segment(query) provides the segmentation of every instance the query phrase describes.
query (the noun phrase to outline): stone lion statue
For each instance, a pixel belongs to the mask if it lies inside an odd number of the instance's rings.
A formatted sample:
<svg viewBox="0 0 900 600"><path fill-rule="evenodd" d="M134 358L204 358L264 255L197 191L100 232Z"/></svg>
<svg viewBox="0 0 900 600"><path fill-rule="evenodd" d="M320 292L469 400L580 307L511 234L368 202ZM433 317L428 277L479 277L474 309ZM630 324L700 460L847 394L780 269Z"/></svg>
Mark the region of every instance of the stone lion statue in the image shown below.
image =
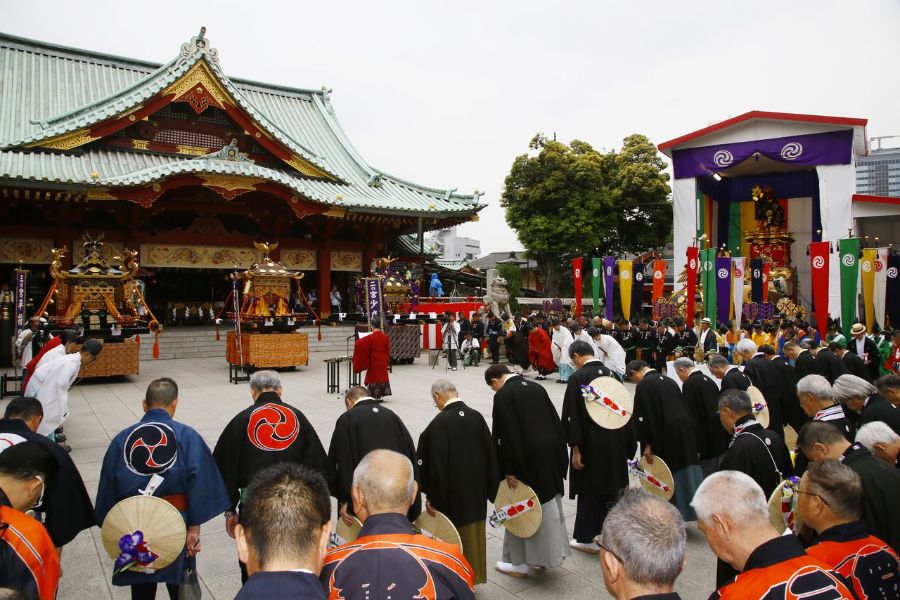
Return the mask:
<svg viewBox="0 0 900 600"><path fill-rule="evenodd" d="M483 298L484 303L488 306L490 312L503 321L504 312L509 318L512 314L509 302L509 293L507 287L507 281L504 277L497 276L489 283L488 292Z"/></svg>

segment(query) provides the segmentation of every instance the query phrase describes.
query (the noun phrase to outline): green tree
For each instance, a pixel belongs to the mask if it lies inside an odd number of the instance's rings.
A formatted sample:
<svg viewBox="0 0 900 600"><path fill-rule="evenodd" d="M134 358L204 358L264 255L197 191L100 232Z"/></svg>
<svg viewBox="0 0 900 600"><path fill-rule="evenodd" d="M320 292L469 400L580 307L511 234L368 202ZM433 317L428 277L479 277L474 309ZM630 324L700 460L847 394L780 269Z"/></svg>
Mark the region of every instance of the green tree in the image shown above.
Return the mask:
<svg viewBox="0 0 900 600"><path fill-rule="evenodd" d="M522 287L522 277L521 266L514 264L499 264L498 269L499 275L507 280L507 290L510 297L509 301L511 310L516 314L519 308L516 299L520 292Z"/></svg>
<svg viewBox="0 0 900 600"><path fill-rule="evenodd" d="M601 254L620 254L626 251L642 251L663 245L671 231L672 217L665 165L657 155L655 146L644 136L636 134L626 138L621 152L599 152L586 142L575 140L567 145L537 134L528 146L532 153L520 155L514 161L501 197L508 224L516 231L530 258L538 261L549 295L558 295L561 290L571 291L572 284L569 265L571 258L592 253L596 247Z"/></svg>

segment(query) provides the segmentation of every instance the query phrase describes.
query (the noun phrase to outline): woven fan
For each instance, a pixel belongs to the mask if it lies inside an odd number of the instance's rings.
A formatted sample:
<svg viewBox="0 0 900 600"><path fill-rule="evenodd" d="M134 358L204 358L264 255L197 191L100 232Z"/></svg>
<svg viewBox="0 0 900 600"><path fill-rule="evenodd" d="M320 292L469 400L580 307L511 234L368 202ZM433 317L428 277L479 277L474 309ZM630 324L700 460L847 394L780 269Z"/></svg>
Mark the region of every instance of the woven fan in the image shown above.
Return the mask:
<svg viewBox="0 0 900 600"><path fill-rule="evenodd" d="M492 521L503 525L511 533L520 538L530 538L539 530L542 520L542 510L539 498L531 488L520 481L515 488L510 488L506 480L500 482L495 501L495 517Z"/></svg>
<svg viewBox="0 0 900 600"><path fill-rule="evenodd" d="M462 542L459 534L456 528L450 520L442 513L437 510L435 516L431 516L427 511L423 511L416 520L414 524L424 535L458 546L462 552Z"/></svg>
<svg viewBox="0 0 900 600"><path fill-rule="evenodd" d="M140 532L148 550L157 555L156 559L146 567L134 566L130 570L141 572L155 572L174 562L184 550L186 539L186 529L184 519L176 508L168 502L158 497L140 495L127 498L116 504L109 512L104 520L102 528L102 545L111 559L116 560L121 555L120 542L122 537Z"/></svg>

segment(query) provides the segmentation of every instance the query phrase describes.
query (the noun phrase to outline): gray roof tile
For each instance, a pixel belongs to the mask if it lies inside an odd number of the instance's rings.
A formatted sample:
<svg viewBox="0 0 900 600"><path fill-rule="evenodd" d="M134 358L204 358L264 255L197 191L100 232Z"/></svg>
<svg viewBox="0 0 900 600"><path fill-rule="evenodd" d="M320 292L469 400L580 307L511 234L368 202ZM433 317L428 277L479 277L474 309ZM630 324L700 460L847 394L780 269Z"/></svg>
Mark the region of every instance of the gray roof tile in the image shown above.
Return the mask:
<svg viewBox="0 0 900 600"><path fill-rule="evenodd" d="M173 82L203 55L198 51L188 60L161 65L77 50L0 34L0 149L0 177L80 185L84 187L133 184L179 172L244 172L276 181L312 199L329 204L339 204L348 208L454 214L472 213L483 208L478 195L464 195L411 183L387 174L369 165L352 145L334 115L326 92L292 89L242 80L230 80L215 62L206 61L246 111L297 154L336 176L340 182L304 178L295 172L239 163L217 164L207 159L92 148L78 153L24 151L19 146L93 124L133 108ZM377 188L368 183L376 175L383 183ZM98 181L91 178L92 170L102 174ZM343 195L343 203L337 202L337 194Z"/></svg>

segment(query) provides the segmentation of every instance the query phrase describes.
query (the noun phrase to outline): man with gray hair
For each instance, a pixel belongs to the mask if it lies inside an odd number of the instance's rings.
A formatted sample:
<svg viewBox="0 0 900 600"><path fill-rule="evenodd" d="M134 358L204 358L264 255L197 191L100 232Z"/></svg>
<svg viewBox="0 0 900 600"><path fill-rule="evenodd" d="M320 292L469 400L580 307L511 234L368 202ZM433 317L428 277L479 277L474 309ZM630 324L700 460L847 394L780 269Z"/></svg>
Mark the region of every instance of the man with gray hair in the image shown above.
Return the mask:
<svg viewBox="0 0 900 600"><path fill-rule="evenodd" d="M624 490L619 500L607 515L600 538L600 563L606 589L616 600L627 600L641 598L653 598L659 600L676 600L681 597L672 589L685 564L686 532L683 518L675 507L661 499L639 489L632 488Z"/></svg>
<svg viewBox="0 0 900 600"><path fill-rule="evenodd" d="M444 513L458 529L463 546L463 552L473 570L475 583L485 583L487 579L486 556L485 503L493 501L500 476L490 431L482 415L462 401L453 382L440 378L431 386L431 397L439 412L419 437L417 450L420 488L426 496L426 510L433 515L438 511Z"/></svg>
<svg viewBox="0 0 900 600"><path fill-rule="evenodd" d="M869 534L864 522L860 520L863 493L862 482L853 469L835 460L825 460L811 465L797 487L797 519L813 529L819 535L807 550L808 554L825 562L855 591L858 598L897 598L900 590L900 560L895 552L883 541Z"/></svg>
<svg viewBox="0 0 900 600"><path fill-rule="evenodd" d="M838 460L855 471L861 478L864 492L863 517L870 533L890 544L892 548L900 548L900 516L895 509L897 498L900 498L900 472L874 457L858 442L851 443L845 439L838 429L827 423L812 421L802 428L798 436L798 446L811 462L817 462L825 460Z"/></svg>
<svg viewBox="0 0 900 600"><path fill-rule="evenodd" d="M437 600L452 599L474 599L473 572L458 547L415 532L406 516L418 493L413 466L408 457L393 451L381 449L366 453L354 470L351 493L354 512L364 524L356 540L333 549L326 555L320 579L329 592L329 597L339 597L349 600L382 600L421 597Z"/></svg>
<svg viewBox="0 0 900 600"><path fill-rule="evenodd" d="M864 424L858 431L856 435L856 441L861 444L875 456L892 466L897 467L897 459L900 452L900 437L888 426L885 423L878 421Z"/></svg>
<svg viewBox="0 0 900 600"><path fill-rule="evenodd" d="M814 421L827 422L840 429L846 439L852 442L855 429L843 406L834 402L832 386L824 376L817 374L810 374L797 381L796 392L799 405L806 414ZM809 463L804 453L797 446L794 460L795 470L795 475L801 476Z"/></svg>
<svg viewBox="0 0 900 600"><path fill-rule="evenodd" d="M696 368L694 361L687 357L680 357L674 361L673 368L682 385L682 398L686 409L693 422L702 471L705 477L715 471L719 458L728 448L728 436L722 429L717 411L718 411L719 388L713 380Z"/></svg>
<svg viewBox="0 0 900 600"><path fill-rule="evenodd" d="M720 586L710 599L788 598L791 594L802 595L801 591L816 590L821 598L851 600L855 597L845 584L831 572L827 564L806 554L799 540L794 535L780 536L770 521L767 500L758 484L747 475L736 471L722 471L709 476L699 487L692 502L698 518L698 526L715 555L739 572L734 579Z"/></svg>
<svg viewBox="0 0 900 600"><path fill-rule="evenodd" d="M853 415L858 415L857 424L861 425L869 422L882 421L892 428L896 433L900 434L900 411L880 395L879 395L875 386L864 379L854 375L847 374L838 377L833 386L834 399L845 406Z"/></svg>
<svg viewBox="0 0 900 600"><path fill-rule="evenodd" d="M273 370L262 370L252 373L249 383L252 404L232 418L218 439L213 454L229 495L231 505L226 514L226 531L233 539L242 500L242 490L247 489L255 474L267 467L286 461L290 461L307 467L321 474L328 480L332 478L324 448L313 426L302 412L282 400L283 391L280 375ZM247 582L246 566L241 562L242 581Z"/></svg>
<svg viewBox="0 0 900 600"><path fill-rule="evenodd" d="M793 474L793 467L788 450L783 440L771 431L762 427L753 415L750 396L747 392L733 389L724 391L718 400L718 414L722 427L733 435L718 465L718 471L739 471L751 477L760 487L767 498L771 495L780 482ZM717 585L722 585L737 574L726 562L720 560L717 565Z"/></svg>

